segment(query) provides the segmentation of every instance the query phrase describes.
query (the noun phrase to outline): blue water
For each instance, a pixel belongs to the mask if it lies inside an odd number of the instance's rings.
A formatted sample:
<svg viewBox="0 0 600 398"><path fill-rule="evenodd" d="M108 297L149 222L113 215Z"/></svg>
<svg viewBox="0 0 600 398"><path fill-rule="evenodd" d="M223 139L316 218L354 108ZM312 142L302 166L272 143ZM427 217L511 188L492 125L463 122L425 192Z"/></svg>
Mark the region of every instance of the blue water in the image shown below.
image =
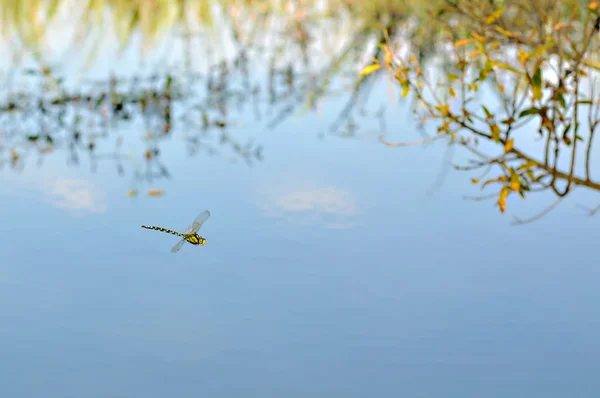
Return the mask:
<svg viewBox="0 0 600 398"><path fill-rule="evenodd" d="M362 139L321 136L346 101L344 97L327 101L319 113L298 114L271 131L242 112L243 125L233 131L264 145L264 160L250 167L232 155L188 157L184 142L176 137L160 144L161 157L173 178L140 186L142 196L128 197L133 166L126 166L126 177L119 177L111 160L99 164L95 173L83 154L80 167L67 166L65 152L52 152L38 169L33 156L20 174L5 166L0 173L0 396L5 397L309 397L596 397L599 393L600 322L597 315L599 268L595 252L597 218L588 218L574 204L595 205L585 193L532 224L516 227L509 225L513 216L531 216L553 201L550 196L532 196L524 201L511 197L505 216L490 202L465 201L462 196L479 194L468 173L449 170L440 186L435 184L447 164L446 147L442 142L424 147L390 148L377 143L373 122ZM144 223L182 231L205 208L212 214L199 233L207 239L206 247L185 246L175 256L169 252L177 237L139 228ZM395 138L419 139L404 105L391 105L386 114L388 130ZM141 157L144 149L139 129L125 125L117 128ZM370 96L386 102L388 86L382 81ZM147 188L163 188L165 195L157 198L142 195ZM467 156L457 149L452 160L457 164Z"/></svg>

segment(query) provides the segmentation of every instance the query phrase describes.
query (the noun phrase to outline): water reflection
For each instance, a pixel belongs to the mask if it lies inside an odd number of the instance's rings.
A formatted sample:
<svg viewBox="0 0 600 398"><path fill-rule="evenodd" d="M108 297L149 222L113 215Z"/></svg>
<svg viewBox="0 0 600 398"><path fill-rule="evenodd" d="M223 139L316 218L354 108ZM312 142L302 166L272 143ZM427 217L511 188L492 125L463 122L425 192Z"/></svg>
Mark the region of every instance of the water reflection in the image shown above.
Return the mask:
<svg viewBox="0 0 600 398"><path fill-rule="evenodd" d="M293 178L274 182L258 189L257 198L257 204L268 216L285 217L295 224L316 225L321 225L327 228L350 228L354 225L351 221L360 211L357 199L353 193L336 186L323 184L316 181L304 181Z"/></svg>
<svg viewBox="0 0 600 398"><path fill-rule="evenodd" d="M362 79L358 73L376 51L364 46L381 41L381 29L366 26L364 6L349 4L359 11L343 17L335 32L348 31L343 40L330 33L332 19L301 18L301 7L292 9L305 26L293 40L271 25L252 33L251 37L283 52L276 55L251 50L245 29L238 32L242 45L228 47L215 37L190 39L191 50L180 50L185 40L157 44L147 55L160 72L137 73L136 45L118 54L116 42L106 38L87 80L76 81L68 68L83 61L65 58L55 88L40 90L49 77L30 74L30 87L13 101L15 110L3 114L3 158L8 166L17 153L18 174L4 167L0 195L0 303L0 358L0 384L10 397L61 396L195 397L200 396L456 396L566 396L577 386L584 396L598 396L595 367L600 326L594 314L600 297L594 226L565 206L535 223L510 229L504 217L484 203L463 201L462 196L476 191L464 173L442 173L446 183L428 197L426 191L446 167L447 145L438 139L425 146L388 147L377 141L384 124L386 142L407 142L436 134L435 129L414 129L407 102L391 107L387 94L398 82L387 82L384 68ZM207 246L171 255L164 235L143 230L138 226L149 222L176 228L205 207L212 212ZM519 214L538 212L549 195L542 193L520 203ZM265 12L229 7L228 12L240 21L265 18ZM154 20L146 7L144 17L125 19L127 27ZM155 14L175 9L176 3L158 2ZM125 197L128 188L160 197ZM457 145L451 163L469 161ZM169 68L168 62L183 64L188 55L191 68ZM127 2L123 16L131 17L135 2ZM248 55L234 67L241 47ZM52 103L51 98L68 98L64 105ZM305 53L298 51L296 38L304 43ZM290 16L278 20L288 30Z"/></svg>
<svg viewBox="0 0 600 398"><path fill-rule="evenodd" d="M482 9L443 7L431 27L414 27L418 12L411 17L388 8L351 24L351 35L340 36L331 48L322 36L327 28L339 33L339 15L317 17L309 30L307 24L312 8L295 8L292 16L282 17L283 27L272 34L268 29L277 25L275 17L268 13L259 18L254 9L234 7L228 11L234 34L224 58L210 63L201 71L192 67L191 48L207 47L201 36L188 32L164 48L183 46L180 54L190 61L185 68L164 68L147 76L114 77L74 88L57 69L46 66L25 69L27 89L12 91L1 106L4 130L2 160L16 170L22 170L28 156L36 156L40 166L45 156L57 149L67 150L70 163L77 164L85 152L93 171L101 161L112 161L120 175L133 168L130 197L142 191L151 196L163 196L162 186L152 186L172 177L161 155L160 142L182 133L190 154L220 155L224 148L251 166L264 158L262 135L240 133L245 124L256 124L272 130L296 115L317 110L327 100L341 94L349 96L336 115L329 120L328 133L341 137L362 139L376 135L388 146L405 146L406 142L393 142L386 138L386 104L373 104L370 93L385 74L384 67L358 76L355 70L372 59L389 67L403 97L413 91L413 105L420 114L425 138L420 143L443 139L468 151L476 159L456 168L470 172L484 171L471 180L485 188L497 187L499 192L476 197L477 200L494 199L501 212L505 212L509 195L523 196L542 191L554 192L558 199L551 209L577 185L597 190L599 185L590 177L593 132L587 139L579 129L576 139L566 134L553 140L546 140L544 161L534 154L540 148L523 138L503 136L531 121L536 109L556 109L549 105L525 108L524 102L501 117L490 110L518 102L516 98L524 93L521 76L513 82L505 72L516 71L505 54L511 43L493 44L485 56L495 58L481 67L475 59L484 52L471 51L468 44L482 35L474 31L470 39L456 40L464 25L455 26L448 22L451 14L459 19L481 14L496 15L494 5L487 5ZM573 159L578 156L577 140L585 140L588 149L583 161L584 177L573 167L567 172L564 156L551 161L551 144L573 148ZM143 135L145 150L134 149L134 157L144 158L132 166L132 157L123 153L123 136L115 137L114 131L126 125ZM541 115L540 131L570 130L573 122L565 109L557 125L548 113ZM436 83L420 72L431 65L438 74L449 72ZM442 43L435 44L430 33L448 28L453 36L441 32ZM459 52L468 49L473 60L470 64L462 64ZM477 93L490 93L495 89L498 96L481 101ZM511 22L524 29L536 29L518 18ZM561 25L556 34L577 34L577 27L572 31ZM566 107L566 92L551 97ZM444 43L456 45L453 51L436 52ZM540 64L548 85L552 85L548 67ZM468 84L457 77L464 72L475 79ZM505 155L493 156L494 146L502 146ZM557 79L568 86L569 72ZM501 173L494 177L486 177L491 169ZM597 123L593 117L587 122L593 130ZM439 100L440 91L446 90L444 102ZM474 111L471 105L482 107L484 113ZM490 17L488 25L496 23L497 17ZM438 135L430 136L428 132L437 128ZM526 44L519 55L523 63ZM575 108L586 105L583 97ZM588 18L587 22L593 30L593 19ZM496 76L495 83L489 81L488 76ZM450 85L458 79L461 87ZM245 23L242 15L251 16Z"/></svg>
<svg viewBox="0 0 600 398"><path fill-rule="evenodd" d="M44 181L43 188L44 193L54 205L70 210L85 210L93 212L105 212L107 209L103 195L96 191L95 187L87 181L78 179L71 179L57 178L53 181Z"/></svg>

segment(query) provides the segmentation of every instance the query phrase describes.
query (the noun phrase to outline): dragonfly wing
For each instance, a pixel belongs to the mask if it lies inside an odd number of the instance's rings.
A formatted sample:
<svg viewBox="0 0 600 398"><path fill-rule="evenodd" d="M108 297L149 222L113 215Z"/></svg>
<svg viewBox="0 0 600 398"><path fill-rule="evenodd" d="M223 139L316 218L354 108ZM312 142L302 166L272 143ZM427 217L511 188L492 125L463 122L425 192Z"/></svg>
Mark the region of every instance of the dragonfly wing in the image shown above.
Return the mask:
<svg viewBox="0 0 600 398"><path fill-rule="evenodd" d="M172 247L171 252L174 253L178 252L186 241L185 239L182 239Z"/></svg>
<svg viewBox="0 0 600 398"><path fill-rule="evenodd" d="M198 232L198 231L206 220L210 217L210 211L206 210L199 215L198 215L190 227L190 232L186 232L189 233L194 233Z"/></svg>

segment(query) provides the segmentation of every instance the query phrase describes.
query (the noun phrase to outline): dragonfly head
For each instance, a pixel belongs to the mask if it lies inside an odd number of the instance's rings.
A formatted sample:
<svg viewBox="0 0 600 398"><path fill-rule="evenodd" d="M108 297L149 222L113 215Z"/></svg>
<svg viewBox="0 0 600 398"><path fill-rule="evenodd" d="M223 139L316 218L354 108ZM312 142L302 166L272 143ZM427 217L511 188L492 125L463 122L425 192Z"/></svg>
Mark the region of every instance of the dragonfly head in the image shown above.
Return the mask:
<svg viewBox="0 0 600 398"><path fill-rule="evenodd" d="M206 243L206 239L202 237L200 237L199 240L200 245L204 246Z"/></svg>

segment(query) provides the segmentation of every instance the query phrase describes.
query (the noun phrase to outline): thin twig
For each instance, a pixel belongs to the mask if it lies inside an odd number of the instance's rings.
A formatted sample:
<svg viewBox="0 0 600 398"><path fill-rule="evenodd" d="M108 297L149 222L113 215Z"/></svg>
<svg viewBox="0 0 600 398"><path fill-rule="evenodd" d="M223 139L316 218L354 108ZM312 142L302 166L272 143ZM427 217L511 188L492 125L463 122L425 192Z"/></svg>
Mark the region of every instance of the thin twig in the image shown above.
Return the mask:
<svg viewBox="0 0 600 398"><path fill-rule="evenodd" d="M594 216L596 212L600 211L600 205L595 206L597 207L591 208L581 205L577 205L577 207L581 208L587 211L589 217Z"/></svg>
<svg viewBox="0 0 600 398"><path fill-rule="evenodd" d="M379 141L383 143L384 145L392 147L404 147L420 145L432 142L442 138L447 138L444 136L435 136L420 140L408 142L390 142L386 141L383 135L379 135Z"/></svg>
<svg viewBox="0 0 600 398"><path fill-rule="evenodd" d="M481 201L486 200L493 199L498 197L498 193L495 193L486 195L478 196L463 196L463 199L468 200L477 201Z"/></svg>
<svg viewBox="0 0 600 398"><path fill-rule="evenodd" d="M520 219L516 217L514 217L513 222L512 220L511 225L523 225L529 223L531 223L540 219L546 215L560 204L564 198L564 196L561 196L554 202L548 207L541 212L537 214L537 215L527 219Z"/></svg>

